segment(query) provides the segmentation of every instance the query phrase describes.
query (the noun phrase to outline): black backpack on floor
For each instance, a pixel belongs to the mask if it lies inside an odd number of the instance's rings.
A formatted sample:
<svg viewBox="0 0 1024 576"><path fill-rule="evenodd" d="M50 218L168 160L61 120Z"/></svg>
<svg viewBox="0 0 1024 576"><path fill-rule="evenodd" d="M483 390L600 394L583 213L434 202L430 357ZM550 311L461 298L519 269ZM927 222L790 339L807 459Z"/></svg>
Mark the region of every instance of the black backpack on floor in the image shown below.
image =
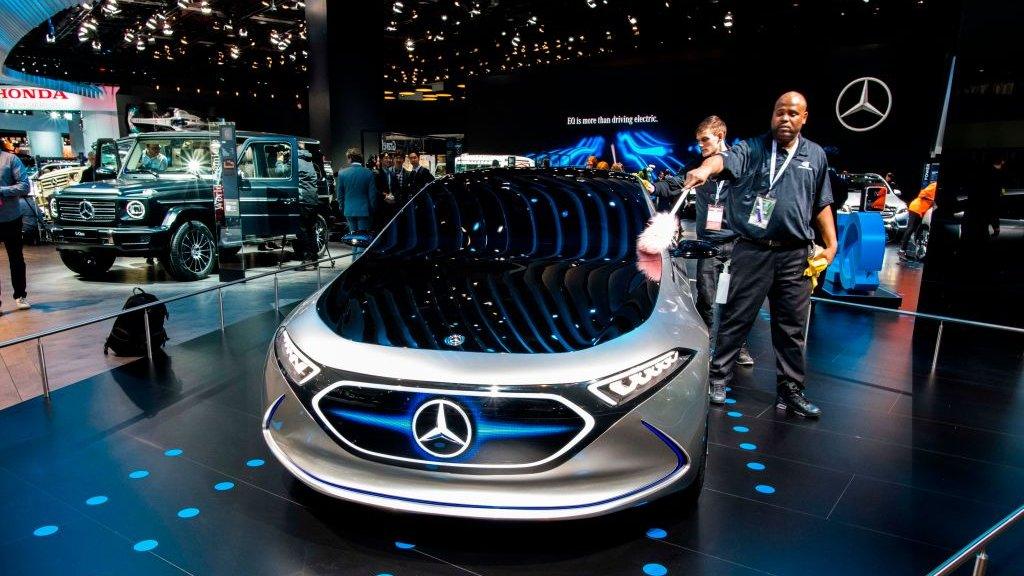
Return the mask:
<svg viewBox="0 0 1024 576"><path fill-rule="evenodd" d="M165 305L161 304L150 308L119 316L115 320L114 325L104 345L104 354L111 350L118 356L145 356L147 351L146 346L145 323L143 313L148 313L151 337L151 341L154 348L161 347L168 339L164 327L164 321L170 317ZM160 300L156 296L136 287L122 309L124 310Z"/></svg>

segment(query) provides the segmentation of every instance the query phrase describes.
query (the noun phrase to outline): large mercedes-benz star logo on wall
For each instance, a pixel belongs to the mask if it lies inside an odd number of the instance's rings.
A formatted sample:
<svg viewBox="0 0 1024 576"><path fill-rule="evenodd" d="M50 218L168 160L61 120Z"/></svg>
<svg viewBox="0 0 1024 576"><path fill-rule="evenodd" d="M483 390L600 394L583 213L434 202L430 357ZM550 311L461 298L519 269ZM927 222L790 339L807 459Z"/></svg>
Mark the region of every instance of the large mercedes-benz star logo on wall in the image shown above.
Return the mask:
<svg viewBox="0 0 1024 576"><path fill-rule="evenodd" d="M424 403L413 415L413 432L417 445L429 454L441 458L452 458L461 454L470 446L472 438L472 428L469 417L463 409L452 401L441 399L437 399Z"/></svg>
<svg viewBox="0 0 1024 576"><path fill-rule="evenodd" d="M888 86L879 79L872 77L863 77L852 81L844 87L836 101L836 115L840 123L849 130L857 132L864 132L876 128L885 120L891 111L892 103L892 95Z"/></svg>
<svg viewBox="0 0 1024 576"><path fill-rule="evenodd" d="M81 219L86 220L92 219L95 215L95 210L93 205L88 201L81 201L78 207Z"/></svg>

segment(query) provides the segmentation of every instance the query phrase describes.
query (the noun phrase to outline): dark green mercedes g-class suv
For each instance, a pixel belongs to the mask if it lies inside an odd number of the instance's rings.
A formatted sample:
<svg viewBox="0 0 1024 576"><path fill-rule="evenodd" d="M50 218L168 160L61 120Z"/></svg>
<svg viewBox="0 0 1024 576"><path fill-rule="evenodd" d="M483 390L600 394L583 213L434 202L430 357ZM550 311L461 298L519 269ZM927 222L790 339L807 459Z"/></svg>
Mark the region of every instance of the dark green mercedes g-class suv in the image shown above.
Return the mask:
<svg viewBox="0 0 1024 576"><path fill-rule="evenodd" d="M97 142L99 162L97 177L106 174L109 179L71 186L51 196L50 209L54 220L53 237L64 265L84 277L95 277L108 271L118 256L158 257L163 268L176 280L196 280L208 276L215 267L217 256L216 224L214 188L219 181L220 158L216 132L157 132L136 135L126 155L117 154L126 142L109 140ZM333 175L317 141L301 137L261 133L239 132L237 139L237 161L243 240L250 243L294 238L299 226L299 196L300 176L309 180L310 162L299 162L299 149L310 151L318 189L317 247L321 255L326 250L329 227L341 218L335 199Z"/></svg>

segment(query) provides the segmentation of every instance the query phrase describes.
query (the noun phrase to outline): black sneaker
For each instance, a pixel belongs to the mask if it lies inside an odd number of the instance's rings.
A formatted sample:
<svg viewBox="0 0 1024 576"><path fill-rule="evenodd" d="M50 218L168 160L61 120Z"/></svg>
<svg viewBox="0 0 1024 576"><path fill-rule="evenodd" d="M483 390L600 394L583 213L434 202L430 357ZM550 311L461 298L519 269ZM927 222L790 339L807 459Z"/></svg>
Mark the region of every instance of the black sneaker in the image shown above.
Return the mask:
<svg viewBox="0 0 1024 576"><path fill-rule="evenodd" d="M816 419L820 417L821 411L822 410L805 397L802 391L792 384L785 384L779 386L777 390L776 408L791 411L803 417Z"/></svg>
<svg viewBox="0 0 1024 576"><path fill-rule="evenodd" d="M710 403L716 405L724 405L726 398L726 387L724 383L711 384L710 399Z"/></svg>

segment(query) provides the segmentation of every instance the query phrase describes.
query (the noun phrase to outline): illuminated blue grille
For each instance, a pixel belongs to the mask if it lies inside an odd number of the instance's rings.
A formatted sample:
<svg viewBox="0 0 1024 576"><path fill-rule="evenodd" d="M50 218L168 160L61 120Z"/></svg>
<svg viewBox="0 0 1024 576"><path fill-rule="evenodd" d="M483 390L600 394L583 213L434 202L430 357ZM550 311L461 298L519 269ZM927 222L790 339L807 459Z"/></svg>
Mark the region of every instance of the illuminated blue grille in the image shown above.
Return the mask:
<svg viewBox="0 0 1024 576"><path fill-rule="evenodd" d="M548 394L502 394L421 389L369 384L340 383L318 394L314 401L315 411L342 446L357 455L398 465L425 468L444 466L458 467L467 472L478 472L490 469L526 468L549 464L581 442L593 428L594 420L589 414L563 398Z"/></svg>

